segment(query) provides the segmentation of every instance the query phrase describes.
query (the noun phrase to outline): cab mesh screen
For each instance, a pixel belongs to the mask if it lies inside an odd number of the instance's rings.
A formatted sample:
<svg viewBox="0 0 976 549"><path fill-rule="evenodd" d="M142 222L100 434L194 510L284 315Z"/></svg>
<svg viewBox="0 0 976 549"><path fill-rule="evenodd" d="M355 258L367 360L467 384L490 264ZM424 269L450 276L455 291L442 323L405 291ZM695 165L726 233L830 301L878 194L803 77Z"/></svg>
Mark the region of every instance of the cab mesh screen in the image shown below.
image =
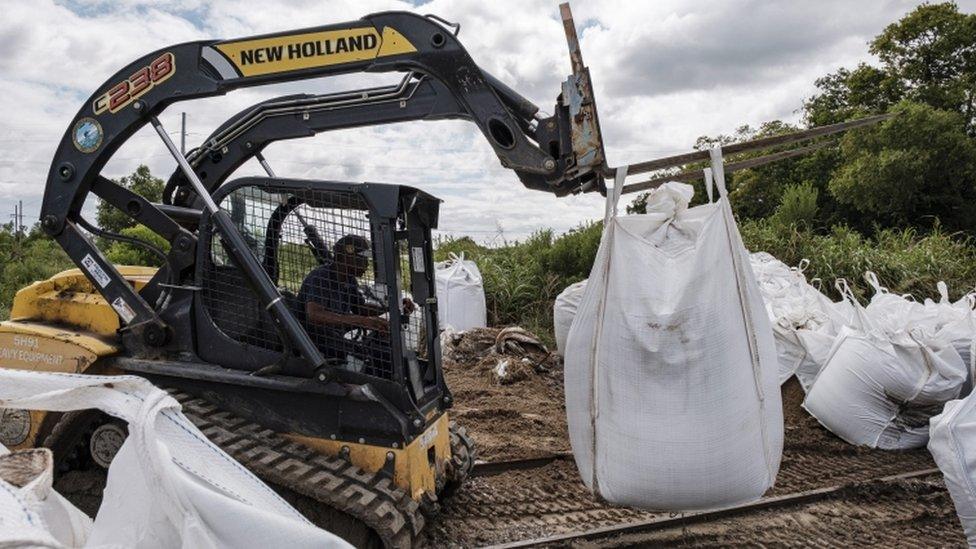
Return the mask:
<svg viewBox="0 0 976 549"><path fill-rule="evenodd" d="M273 193L256 186L243 186L234 190L221 201L220 207L228 212L257 259L280 291L289 308L308 333L325 358L342 368L388 379L392 378L394 370L389 322L389 299L401 302L401 272L408 277L410 266L406 242L396 241L388 255L374 249L368 210L362 198L355 193L321 190L275 188ZM282 350L282 338L241 272L233 262L218 235L213 233L203 275L203 301L216 326L229 337L241 343L278 351ZM427 355L422 349L425 333L422 310L418 307L409 315L402 315L401 339L407 350ZM394 280L384 280L384 257L393 258L397 275Z"/></svg>

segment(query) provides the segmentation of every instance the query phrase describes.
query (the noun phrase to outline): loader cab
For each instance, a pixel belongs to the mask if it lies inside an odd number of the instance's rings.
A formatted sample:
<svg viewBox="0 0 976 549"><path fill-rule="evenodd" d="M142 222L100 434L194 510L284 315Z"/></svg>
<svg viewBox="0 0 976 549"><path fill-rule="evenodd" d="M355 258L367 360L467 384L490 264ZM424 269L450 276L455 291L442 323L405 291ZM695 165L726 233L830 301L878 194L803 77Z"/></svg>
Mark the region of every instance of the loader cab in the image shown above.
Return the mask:
<svg viewBox="0 0 976 549"><path fill-rule="evenodd" d="M398 410L410 409L427 416L448 393L441 375L436 301L434 294L431 229L436 227L439 199L411 187L370 183L360 184L253 177L227 182L214 195L214 201L230 216L243 239L326 359L338 383L368 385ZM276 374L297 377L308 370L301 357L288 348L272 317L259 302L242 271L235 265L225 243L204 213L198 232L194 310L196 353L201 360L230 369L257 372L277 363ZM305 316L305 303L318 291L318 301L341 302L358 314L373 316L388 325L388 331L314 325ZM414 302L414 307L404 307L404 298ZM360 264L349 266L351 256Z"/></svg>

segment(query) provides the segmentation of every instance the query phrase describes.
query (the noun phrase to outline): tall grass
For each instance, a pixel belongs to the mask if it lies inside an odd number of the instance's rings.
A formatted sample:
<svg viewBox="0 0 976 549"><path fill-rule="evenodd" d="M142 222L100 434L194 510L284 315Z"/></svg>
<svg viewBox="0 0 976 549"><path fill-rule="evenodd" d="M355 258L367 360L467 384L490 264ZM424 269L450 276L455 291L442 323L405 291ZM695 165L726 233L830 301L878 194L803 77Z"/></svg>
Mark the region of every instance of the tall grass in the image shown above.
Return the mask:
<svg viewBox="0 0 976 549"><path fill-rule="evenodd" d="M552 331L552 306L557 295L568 285L588 277L599 244L601 225L595 223L581 226L556 238L550 230L539 231L523 241L518 241L491 248L480 246L469 238L447 239L437 244L434 257L440 261L448 258L451 253L464 253L466 258L476 262L483 276L489 320L491 325L508 325L517 324L535 333L551 344L553 340Z"/></svg>
<svg viewBox="0 0 976 549"><path fill-rule="evenodd" d="M936 283L941 280L946 282L953 297L957 297L973 289L976 278L976 249L971 239L960 234L947 233L938 228L922 236L914 228L877 230L871 238L843 225L833 227L829 232L822 234L800 228L796 225L783 225L771 220L759 220L740 223L740 230L747 248L754 251L766 251L790 265L797 265L802 258L811 262L805 273L808 279L819 279L823 291L835 299L839 298L833 287L835 278L847 278L860 298L870 296L870 289L863 279L864 271L876 272L882 284L897 293L909 293L918 298L937 297Z"/></svg>
<svg viewBox="0 0 976 549"><path fill-rule="evenodd" d="M802 197L798 196L798 210L789 224L784 221L785 216L740 223L740 230L747 248L753 251L766 251L790 265L796 265L804 258L811 260L805 275L834 299L840 299L832 286L836 278L848 278L858 296L869 297L870 289L863 279L864 272L870 270L877 273L882 283L896 293L910 293L918 298L937 297L936 282L945 280L954 298L972 289L976 279L976 248L970 239L937 229L923 236L913 229L884 229L869 237L844 226L837 226L825 233L810 230ZM468 238L442 240L435 248L435 257L441 261L453 253L465 252L466 258L476 261L483 275L490 325L519 324L552 342L552 304L565 286L588 277L599 243L602 225L594 222L557 237L550 231L541 231L524 240L490 248L481 246ZM797 195L809 194L810 190L798 189Z"/></svg>

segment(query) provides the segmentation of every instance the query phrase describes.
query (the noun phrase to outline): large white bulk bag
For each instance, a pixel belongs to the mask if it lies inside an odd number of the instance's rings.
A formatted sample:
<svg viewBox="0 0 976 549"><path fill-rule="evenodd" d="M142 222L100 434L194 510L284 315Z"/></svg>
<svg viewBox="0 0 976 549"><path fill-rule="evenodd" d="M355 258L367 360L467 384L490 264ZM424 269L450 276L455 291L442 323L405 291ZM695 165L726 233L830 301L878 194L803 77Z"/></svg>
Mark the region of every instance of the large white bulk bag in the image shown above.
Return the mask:
<svg viewBox="0 0 976 549"><path fill-rule="evenodd" d="M14 370L0 368L0 407L60 411L97 408L128 423L129 435L111 463L102 503L87 541L87 547L167 548L280 547L350 547L343 540L311 524L271 489L211 442L183 415L176 400L144 379L133 376L114 376L76 375ZM0 532L0 547L9 537L10 533Z"/></svg>
<svg viewBox="0 0 976 549"><path fill-rule="evenodd" d="M609 199L605 226L595 264L567 340L565 386L569 433L576 463L586 487L609 502L651 509L688 510L736 504L759 498L773 484L779 468L783 439L783 420L773 336L725 191L720 150L713 151L713 164L721 197L717 202L688 209L693 187L670 182L650 194L646 214L617 217L615 209L626 172L621 168Z"/></svg>
<svg viewBox="0 0 976 549"><path fill-rule="evenodd" d="M459 256L451 253L450 260L435 263L435 285L438 304L439 323L441 328L449 326L458 331L487 326L487 314L483 280L477 265L472 261L464 259L463 253Z"/></svg>
<svg viewBox="0 0 976 549"><path fill-rule="evenodd" d="M564 353L566 346L566 341L569 331L586 288L587 279L568 286L557 296L554 303L553 312L554 333L555 337L557 350L560 354Z"/></svg>
<svg viewBox="0 0 976 549"><path fill-rule="evenodd" d="M842 439L853 444L884 449L909 449L923 446L928 439L928 421L949 400L957 397L966 376L966 368L959 354L949 342L910 328L910 318L897 323L894 317L884 318L876 309L874 317L869 317L844 281L839 281L839 288L857 313L849 326L845 326L836 337L825 364L808 392L803 405L819 422ZM879 302L890 301L890 310L911 308L882 296Z"/></svg>
<svg viewBox="0 0 976 549"><path fill-rule="evenodd" d="M946 404L941 414L933 417L930 422L930 439L928 443L928 449L942 473L970 547L976 546L976 394L972 394L964 399L951 401Z"/></svg>

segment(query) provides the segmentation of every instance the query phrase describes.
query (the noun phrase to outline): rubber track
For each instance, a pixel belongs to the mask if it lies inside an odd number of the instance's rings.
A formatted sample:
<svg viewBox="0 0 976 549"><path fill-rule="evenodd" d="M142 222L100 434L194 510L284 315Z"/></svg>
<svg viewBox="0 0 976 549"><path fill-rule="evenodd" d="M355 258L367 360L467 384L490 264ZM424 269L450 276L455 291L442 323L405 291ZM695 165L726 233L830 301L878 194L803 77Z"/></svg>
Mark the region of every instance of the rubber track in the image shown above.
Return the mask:
<svg viewBox="0 0 976 549"><path fill-rule="evenodd" d="M419 546L418 538L426 521L418 503L386 476L365 472L341 458L323 455L306 446L290 441L259 425L219 409L209 402L183 393L174 392L170 393L183 405L183 413L213 442L263 480L305 496L346 513L363 522L376 532L387 547L407 549Z"/></svg>

